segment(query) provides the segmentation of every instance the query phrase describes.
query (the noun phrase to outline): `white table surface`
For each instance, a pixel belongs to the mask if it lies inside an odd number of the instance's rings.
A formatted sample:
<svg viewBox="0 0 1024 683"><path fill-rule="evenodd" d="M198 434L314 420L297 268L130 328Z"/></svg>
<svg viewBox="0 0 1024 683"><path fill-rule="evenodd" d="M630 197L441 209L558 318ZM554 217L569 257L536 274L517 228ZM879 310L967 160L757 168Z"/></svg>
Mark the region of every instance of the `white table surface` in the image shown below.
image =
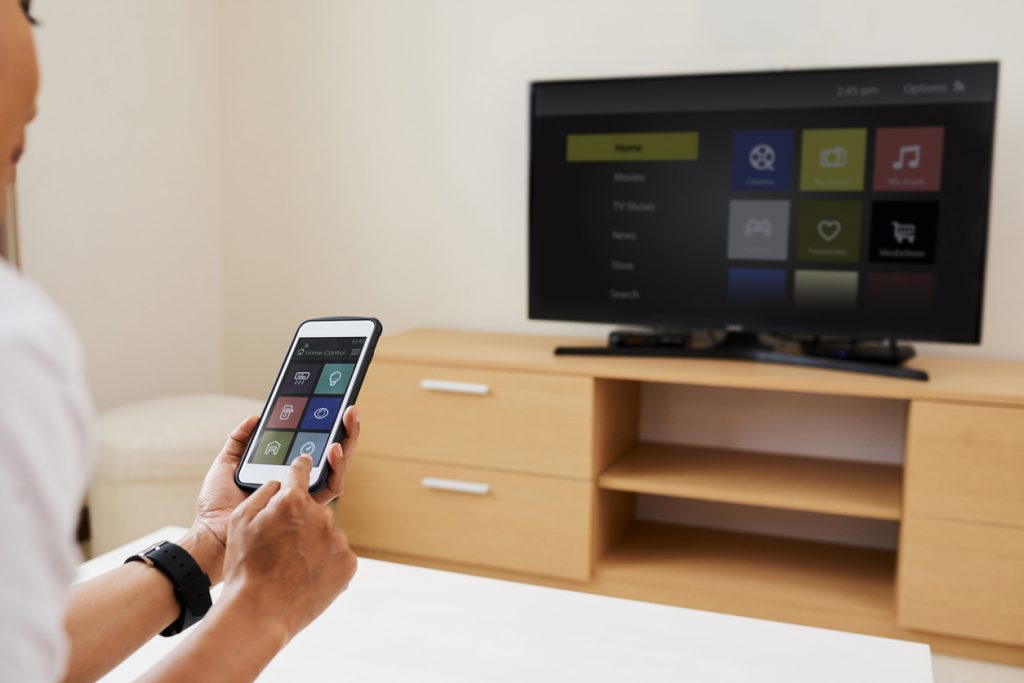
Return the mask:
<svg viewBox="0 0 1024 683"><path fill-rule="evenodd" d="M360 558L358 571L348 590L273 660L259 680L264 681L426 682L639 681L826 683L932 683L930 649L928 645L553 589ZM184 529L167 527L80 565L76 580L85 580L121 564L126 556L156 541L179 538ZM189 635L153 639L103 680L133 681Z"/></svg>

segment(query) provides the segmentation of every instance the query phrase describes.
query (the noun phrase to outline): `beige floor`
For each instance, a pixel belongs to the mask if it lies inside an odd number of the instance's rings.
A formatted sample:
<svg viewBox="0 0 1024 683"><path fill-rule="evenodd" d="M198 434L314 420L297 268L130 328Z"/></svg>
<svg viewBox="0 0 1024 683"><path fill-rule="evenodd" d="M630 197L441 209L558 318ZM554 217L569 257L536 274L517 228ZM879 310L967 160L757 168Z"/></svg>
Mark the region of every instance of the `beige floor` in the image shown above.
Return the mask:
<svg viewBox="0 0 1024 683"><path fill-rule="evenodd" d="M935 654L933 658L934 683L1024 683L1024 668L1008 666L979 661L946 656Z"/></svg>

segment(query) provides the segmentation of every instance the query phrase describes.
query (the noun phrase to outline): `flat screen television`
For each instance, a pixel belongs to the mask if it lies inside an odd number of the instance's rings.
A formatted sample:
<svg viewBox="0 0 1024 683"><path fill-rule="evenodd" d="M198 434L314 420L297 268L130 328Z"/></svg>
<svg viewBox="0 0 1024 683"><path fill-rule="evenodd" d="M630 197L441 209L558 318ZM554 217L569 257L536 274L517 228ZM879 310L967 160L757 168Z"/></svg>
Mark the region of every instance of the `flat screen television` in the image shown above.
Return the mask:
<svg viewBox="0 0 1024 683"><path fill-rule="evenodd" d="M534 319L611 323L674 330L706 329L977 343L980 333L998 67L996 63L536 82L531 87L529 231L529 316Z"/></svg>

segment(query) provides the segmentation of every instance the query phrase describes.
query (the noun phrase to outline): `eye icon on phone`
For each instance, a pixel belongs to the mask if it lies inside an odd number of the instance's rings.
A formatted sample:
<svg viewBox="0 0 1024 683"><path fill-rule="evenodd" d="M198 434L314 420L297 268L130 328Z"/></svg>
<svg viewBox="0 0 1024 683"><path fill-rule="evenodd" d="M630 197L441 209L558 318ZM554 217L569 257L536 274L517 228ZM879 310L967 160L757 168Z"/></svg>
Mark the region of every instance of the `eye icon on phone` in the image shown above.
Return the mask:
<svg viewBox="0 0 1024 683"><path fill-rule="evenodd" d="M330 412L326 407L321 407L314 411L313 415L316 419L321 420L327 418Z"/></svg>

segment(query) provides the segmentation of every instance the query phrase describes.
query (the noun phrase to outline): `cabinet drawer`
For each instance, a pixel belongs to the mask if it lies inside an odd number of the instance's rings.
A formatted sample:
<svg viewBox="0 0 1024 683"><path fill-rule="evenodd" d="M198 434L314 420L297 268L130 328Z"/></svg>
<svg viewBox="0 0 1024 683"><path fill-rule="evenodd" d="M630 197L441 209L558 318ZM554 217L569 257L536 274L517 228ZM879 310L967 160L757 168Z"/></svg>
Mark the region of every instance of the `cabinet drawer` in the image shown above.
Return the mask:
<svg viewBox="0 0 1024 683"><path fill-rule="evenodd" d="M902 626L929 631L1024 646L1024 529L911 517L904 520L901 540L898 597L898 619Z"/></svg>
<svg viewBox="0 0 1024 683"><path fill-rule="evenodd" d="M407 462L384 457L355 457L347 474L346 490L339 503L339 520L353 545L400 553L578 580L589 579L590 569L591 484L570 480Z"/></svg>
<svg viewBox="0 0 1024 683"><path fill-rule="evenodd" d="M592 409L593 379L585 378L453 368L441 366L384 363L375 364L359 402L366 425L359 452L451 464L490 467L508 470L585 478L592 476L593 413Z"/></svg>
<svg viewBox="0 0 1024 683"><path fill-rule="evenodd" d="M932 403L916 401L911 406L907 440L905 510L908 515L922 515L938 518L1024 526L1024 433L1024 409Z"/></svg>

